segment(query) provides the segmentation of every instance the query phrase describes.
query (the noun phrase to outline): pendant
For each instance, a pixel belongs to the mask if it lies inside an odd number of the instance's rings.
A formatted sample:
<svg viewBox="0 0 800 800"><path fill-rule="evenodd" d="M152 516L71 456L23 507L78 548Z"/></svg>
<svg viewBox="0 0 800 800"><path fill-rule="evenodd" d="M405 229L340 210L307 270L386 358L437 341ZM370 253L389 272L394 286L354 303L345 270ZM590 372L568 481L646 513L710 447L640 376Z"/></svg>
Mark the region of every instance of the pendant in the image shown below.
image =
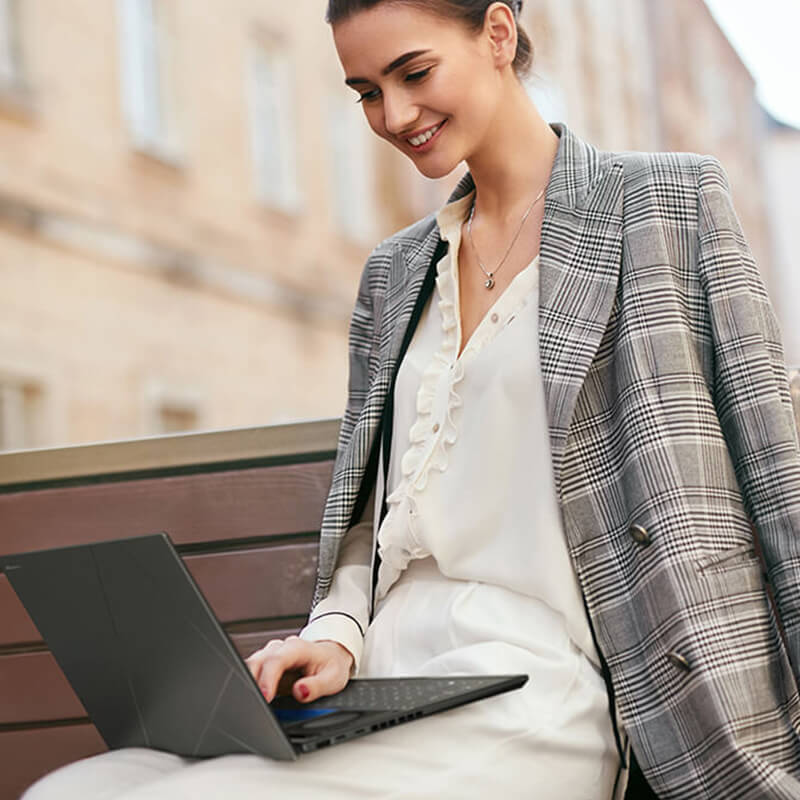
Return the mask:
<svg viewBox="0 0 800 800"><path fill-rule="evenodd" d="M495 283L492 277L489 277L485 282L484 286L488 289L492 289L494 287Z"/></svg>

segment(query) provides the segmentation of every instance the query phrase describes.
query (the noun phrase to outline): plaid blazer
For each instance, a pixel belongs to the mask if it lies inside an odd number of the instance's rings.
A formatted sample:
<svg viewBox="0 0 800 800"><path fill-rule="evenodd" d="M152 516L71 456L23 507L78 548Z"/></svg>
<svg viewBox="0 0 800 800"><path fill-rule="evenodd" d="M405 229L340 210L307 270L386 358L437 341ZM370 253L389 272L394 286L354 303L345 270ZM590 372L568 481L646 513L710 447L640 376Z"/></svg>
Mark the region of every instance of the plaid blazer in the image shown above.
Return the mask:
<svg viewBox="0 0 800 800"><path fill-rule="evenodd" d="M800 641L800 458L779 332L767 296L731 201L727 176L716 158L689 153L602 152L581 140L564 124L552 123L561 140L547 189L540 251L540 359L548 414L552 461L568 547L622 721L645 777L662 798L800 798L800 700L797 687ZM361 278L349 332L349 393L340 431L332 481L323 516L314 604L327 595L342 539L362 515L374 482L382 419L403 343L424 298L422 286L434 267L439 235L433 214L379 244L368 259ZM453 193L453 200L474 188L468 173ZM764 581L771 584L783 631L769 601Z"/></svg>

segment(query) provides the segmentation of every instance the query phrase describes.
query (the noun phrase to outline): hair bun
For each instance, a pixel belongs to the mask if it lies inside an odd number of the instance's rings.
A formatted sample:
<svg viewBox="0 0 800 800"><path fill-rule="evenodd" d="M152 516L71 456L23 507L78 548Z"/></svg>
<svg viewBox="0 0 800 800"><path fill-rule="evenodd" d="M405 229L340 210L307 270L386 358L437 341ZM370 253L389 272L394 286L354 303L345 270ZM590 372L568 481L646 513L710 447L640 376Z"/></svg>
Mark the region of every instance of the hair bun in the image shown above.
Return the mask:
<svg viewBox="0 0 800 800"><path fill-rule="evenodd" d="M511 0L511 5L512 9L517 17L521 15L523 3L523 0Z"/></svg>

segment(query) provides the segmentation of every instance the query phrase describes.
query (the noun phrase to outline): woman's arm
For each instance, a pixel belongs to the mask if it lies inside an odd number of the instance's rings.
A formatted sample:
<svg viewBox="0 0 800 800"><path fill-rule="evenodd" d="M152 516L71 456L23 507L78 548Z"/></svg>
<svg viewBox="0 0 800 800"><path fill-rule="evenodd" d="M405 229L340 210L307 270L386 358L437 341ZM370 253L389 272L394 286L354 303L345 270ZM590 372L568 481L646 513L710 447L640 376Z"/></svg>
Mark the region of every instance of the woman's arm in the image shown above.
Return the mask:
<svg viewBox="0 0 800 800"><path fill-rule="evenodd" d="M310 641L333 640L344 646L353 656L352 676L358 671L369 614L375 488L373 488L359 521L347 530L339 549L331 584L327 592L322 592L319 585L315 589L315 599L307 624L299 634L301 638ZM364 265L350 322L348 339L349 355L348 395L340 429L334 466L334 476L338 470L367 396L371 379L371 365L375 342L375 311L372 295L373 266L378 259L385 258L387 243L382 241L372 252Z"/></svg>
<svg viewBox="0 0 800 800"><path fill-rule="evenodd" d="M369 606L375 488L372 492L359 522L349 529L343 540L329 593L324 599L317 603L310 614L309 621L299 634L300 638L309 641L335 641L345 647L353 656L354 660L350 676L357 674L363 650L363 641L369 619Z"/></svg>
<svg viewBox="0 0 800 800"><path fill-rule="evenodd" d="M758 532L770 580L773 586L795 673L800 676L800 454L779 328L762 280L735 211L726 172L717 159L709 156L701 159L698 183L698 261L709 309L714 352L714 402L736 472L745 507Z"/></svg>

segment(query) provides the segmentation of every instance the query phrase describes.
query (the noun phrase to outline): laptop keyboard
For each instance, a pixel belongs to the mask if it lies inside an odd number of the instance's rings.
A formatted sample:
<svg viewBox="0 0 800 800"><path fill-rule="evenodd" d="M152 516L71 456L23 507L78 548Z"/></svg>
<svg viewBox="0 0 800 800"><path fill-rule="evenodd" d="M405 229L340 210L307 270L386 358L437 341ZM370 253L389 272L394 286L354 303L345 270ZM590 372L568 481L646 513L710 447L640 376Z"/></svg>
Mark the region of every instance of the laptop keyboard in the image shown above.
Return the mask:
<svg viewBox="0 0 800 800"><path fill-rule="evenodd" d="M434 678L360 679L350 682L343 691L333 696L320 698L312 704L320 707L357 710L361 709L409 711L424 705L435 703L455 695L480 689L497 682L497 677L460 677Z"/></svg>

